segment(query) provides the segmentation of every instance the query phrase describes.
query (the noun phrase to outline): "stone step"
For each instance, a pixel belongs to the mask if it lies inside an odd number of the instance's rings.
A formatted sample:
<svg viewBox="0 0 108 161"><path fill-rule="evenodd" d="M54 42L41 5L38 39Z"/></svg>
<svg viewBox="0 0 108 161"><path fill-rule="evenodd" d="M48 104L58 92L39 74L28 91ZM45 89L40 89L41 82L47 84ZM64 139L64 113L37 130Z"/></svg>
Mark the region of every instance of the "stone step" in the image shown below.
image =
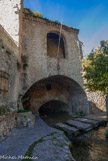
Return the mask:
<svg viewBox="0 0 108 161"><path fill-rule="evenodd" d="M94 120L99 122L99 124L100 124L107 121L107 116L105 115L90 115L83 117L91 120Z"/></svg>
<svg viewBox="0 0 108 161"><path fill-rule="evenodd" d="M82 131L88 131L92 130L92 128L91 124L83 123L79 121L71 120L69 120L65 123L68 124L70 126L77 128Z"/></svg>
<svg viewBox="0 0 108 161"><path fill-rule="evenodd" d="M86 118L77 118L73 120L78 121L85 123L91 124L93 128L94 127L98 127L99 125L99 121L93 120Z"/></svg>
<svg viewBox="0 0 108 161"><path fill-rule="evenodd" d="M56 125L56 129L57 128L63 131L67 132L67 134L77 136L79 134L79 130L77 128L69 126L65 124L61 123L57 123Z"/></svg>

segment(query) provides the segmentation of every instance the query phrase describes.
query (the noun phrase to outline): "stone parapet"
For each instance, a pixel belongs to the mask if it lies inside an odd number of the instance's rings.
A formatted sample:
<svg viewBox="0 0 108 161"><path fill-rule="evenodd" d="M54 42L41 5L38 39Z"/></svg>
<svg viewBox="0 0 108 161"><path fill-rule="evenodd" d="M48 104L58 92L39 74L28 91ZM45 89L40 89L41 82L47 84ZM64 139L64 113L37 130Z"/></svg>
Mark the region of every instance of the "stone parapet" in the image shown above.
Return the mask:
<svg viewBox="0 0 108 161"><path fill-rule="evenodd" d="M29 112L18 113L17 118L17 127L29 127L29 128L34 126L35 122L35 116L33 115L31 111Z"/></svg>
<svg viewBox="0 0 108 161"><path fill-rule="evenodd" d="M39 17L29 14L31 13L26 13L24 10L23 14L23 18L26 19L38 22L45 24L46 24L54 26L58 26L60 29L60 24L57 20L57 23L55 20L55 22L48 19L47 18ZM69 31L72 32L77 33L78 35L79 31L80 30L64 25L63 26L62 25L63 29L69 32Z"/></svg>
<svg viewBox="0 0 108 161"><path fill-rule="evenodd" d="M12 129L16 127L16 118L15 120L17 113L18 112L11 112L11 113L0 116L0 137L6 136Z"/></svg>

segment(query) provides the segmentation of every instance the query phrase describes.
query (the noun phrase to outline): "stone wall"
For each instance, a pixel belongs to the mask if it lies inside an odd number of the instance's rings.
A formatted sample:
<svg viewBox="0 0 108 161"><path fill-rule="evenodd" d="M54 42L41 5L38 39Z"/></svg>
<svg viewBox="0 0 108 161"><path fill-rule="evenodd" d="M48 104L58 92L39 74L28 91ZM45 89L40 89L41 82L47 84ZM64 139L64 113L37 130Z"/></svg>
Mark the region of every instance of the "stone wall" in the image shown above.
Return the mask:
<svg viewBox="0 0 108 161"><path fill-rule="evenodd" d="M6 48L11 48L11 52L12 50L17 58L18 52L18 48L16 44L15 43L15 42L5 29L1 26L1 23L0 26L0 39L2 39L4 46L8 47Z"/></svg>
<svg viewBox="0 0 108 161"><path fill-rule="evenodd" d="M102 111L106 111L106 108L105 97L102 92L98 92L100 91L96 92L86 92L87 94L88 99L91 103L92 112L96 112L102 110Z"/></svg>
<svg viewBox="0 0 108 161"><path fill-rule="evenodd" d="M10 48L6 46L3 40L1 38L0 41L0 82L1 80L0 87L1 93L0 95L1 99L13 99L13 100L17 99L18 93L18 86L17 81L19 80L16 80L18 75L18 73L17 66L18 68L17 60L14 53L11 49L11 46Z"/></svg>
<svg viewBox="0 0 108 161"><path fill-rule="evenodd" d="M52 101L52 100L57 101L63 102L63 103L68 105L69 106L71 105L69 104L70 102L71 97L70 96L66 89L59 85L55 83L47 84L47 81L45 84L44 82L39 84L34 85L34 86L28 93L29 101L30 101L29 103L31 104L28 104L28 108L25 104L25 108L30 110L34 113L38 113L39 108L46 103ZM51 85L51 89L47 89L48 84L49 85ZM69 107L68 109L66 108L64 108L65 110L69 111ZM61 108L63 109L63 107Z"/></svg>
<svg viewBox="0 0 108 161"><path fill-rule="evenodd" d="M16 118L15 120L17 113L15 112L11 112L13 113L9 113L5 115L0 116L0 137L6 136L12 129L16 127Z"/></svg>
<svg viewBox="0 0 108 161"><path fill-rule="evenodd" d="M21 112L17 114L17 127L22 128L23 127L30 128L34 127L35 121L35 117L32 113L31 111L29 112L22 112L21 114Z"/></svg>
<svg viewBox="0 0 108 161"><path fill-rule="evenodd" d="M8 134L8 132L16 126L15 119L15 115L10 113L17 110L17 106L16 102L18 93L16 95L16 86L15 88L16 83L16 79L17 65L17 61L15 57L14 58L14 53L8 48L3 44L3 40L0 40L0 136L4 136L4 135Z"/></svg>
<svg viewBox="0 0 108 161"><path fill-rule="evenodd" d="M42 96L41 89L37 90L41 93L41 98L38 98L38 94L32 91L31 96L32 110L37 103L37 109L39 109L39 106L48 101L54 100L57 101L61 101L68 105L72 109L76 108L77 112L78 111L82 110L87 111L87 100L85 92L83 90L83 80L80 73L82 69L81 62L81 58L80 43L78 38L78 34L79 30L63 25L62 34L61 34L63 42L60 47L60 53L62 53L60 57L56 56L53 57L48 55L47 50L48 44L47 34L52 33L59 34L60 30L60 24L56 24L48 20L31 16L24 13L22 18L23 5L20 5L24 2L20 0L0 0L0 35L0 97L0 105L1 113L6 115L8 110L10 111L16 111L17 107L17 100L19 94L25 94L34 84L43 79L51 78L51 83L54 87L51 92L43 91L46 95ZM56 80L56 76L61 76L61 77ZM55 51L57 51L57 42ZM55 76L52 80L52 76ZM65 57L64 54L64 49L65 51Z"/></svg>
<svg viewBox="0 0 108 161"><path fill-rule="evenodd" d="M67 27L68 31L64 28L63 27L62 34L65 39L65 49L67 57L64 59L65 58L60 58L59 62L60 68L59 72L57 66L58 65L58 61L57 57L53 57L47 56L47 35L49 32L58 33L60 32L60 25L51 24L38 21L38 19L34 20L35 19L31 20L27 17L23 17L23 24L22 43L22 53L24 57L25 55L28 61L27 64L28 66L27 71L22 71L27 74L26 82L23 83L27 85L26 86L25 92L26 91L36 82L41 79L49 77L49 76L58 75L58 74L66 76L76 81L79 85L83 86L83 81L80 73L82 69L81 64L81 57L79 48L78 31L78 30Z"/></svg>
<svg viewBox="0 0 108 161"><path fill-rule="evenodd" d="M15 43L8 33L0 25L0 127L0 136L5 135L13 128L15 127L15 115L11 113L17 111L17 101L19 90L20 83L19 82L19 73L18 64L18 60L16 55L18 54L18 49Z"/></svg>
<svg viewBox="0 0 108 161"><path fill-rule="evenodd" d="M28 109L33 111L33 113L38 113L39 108L45 104L47 104L52 103L52 101L55 102L54 105L55 107L55 103L58 108L58 110L63 110L67 111L71 114L76 112L80 112L82 111L87 114L86 97L85 93L83 90L77 83L69 78L62 76L58 75L60 76L54 76L43 79L35 83L27 92L24 97L24 100L29 99L29 103L25 103L24 109ZM51 104L50 104L52 109L53 108Z"/></svg>
<svg viewBox="0 0 108 161"><path fill-rule="evenodd" d="M63 25L62 34L62 36L64 43L66 57L64 58L60 56L58 60L58 56L48 56L47 50L48 44L47 35L48 33L52 33L59 34L60 30L60 25L54 23L46 20L34 17L24 14L23 17L23 23L22 44L21 49L22 47L22 75L21 73L22 81L22 93L26 93L34 84L43 79L46 79L55 76L59 75L61 76L61 80L58 85L62 84L62 88L63 87L65 83L69 83L70 84L75 81L78 86L78 91L74 90L74 86L67 91L72 90L70 95L71 95L71 98L68 102L69 106L71 103L71 109L76 107L77 105L77 111L84 110L87 112L87 100L86 95L83 91L83 80L80 73L82 69L81 60L81 54L79 42L78 37L78 30ZM70 82L66 82L65 78L62 80L62 76L64 76L70 79ZM65 91L64 96L62 100L64 100L64 97L67 95ZM36 101L36 97L34 97L35 102ZM62 81L64 81L65 82L63 85ZM54 82L56 78L52 81ZM47 100L51 101L49 98ZM37 103L35 103L35 108ZM55 49L52 50L55 51ZM38 92L39 94L39 89ZM73 100L72 97L74 98ZM40 100L41 102L41 97ZM72 94L73 91L73 95Z"/></svg>
<svg viewBox="0 0 108 161"><path fill-rule="evenodd" d="M19 20L20 16L19 13L21 6L21 0L0 0L0 25L2 25L4 29L5 29L15 42L18 46L19 44L19 26L20 28Z"/></svg>

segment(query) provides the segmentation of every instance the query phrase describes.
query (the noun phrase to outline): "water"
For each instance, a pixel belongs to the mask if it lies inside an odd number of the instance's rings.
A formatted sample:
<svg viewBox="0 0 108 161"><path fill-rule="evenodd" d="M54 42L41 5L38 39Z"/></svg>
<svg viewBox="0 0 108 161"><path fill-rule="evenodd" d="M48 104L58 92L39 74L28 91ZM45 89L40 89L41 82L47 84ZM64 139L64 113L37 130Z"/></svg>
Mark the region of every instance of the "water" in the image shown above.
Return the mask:
<svg viewBox="0 0 108 161"><path fill-rule="evenodd" d="M72 140L72 145L71 149L73 157L77 160L75 161L108 161L108 139L105 138L105 127L101 127L96 130L94 130L85 135L78 137L77 138Z"/></svg>
<svg viewBox="0 0 108 161"><path fill-rule="evenodd" d="M76 160L77 161L108 161L108 139L105 138L105 131L106 127L104 126L102 126L85 134L75 138L71 139L72 143L72 145L71 149L72 155ZM54 127L56 123L60 122L65 123L66 121L67 120L72 119L72 116L69 115L65 113L56 113L56 115L52 114L52 115L43 116L42 119L50 126Z"/></svg>

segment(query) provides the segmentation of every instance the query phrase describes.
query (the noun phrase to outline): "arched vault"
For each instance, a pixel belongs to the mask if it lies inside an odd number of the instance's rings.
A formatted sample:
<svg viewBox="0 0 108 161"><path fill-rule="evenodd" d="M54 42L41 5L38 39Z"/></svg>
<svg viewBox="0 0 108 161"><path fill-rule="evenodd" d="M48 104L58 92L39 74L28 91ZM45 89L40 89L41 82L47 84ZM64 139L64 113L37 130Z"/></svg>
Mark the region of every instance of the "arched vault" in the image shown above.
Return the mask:
<svg viewBox="0 0 108 161"><path fill-rule="evenodd" d="M67 105L65 110L69 112L71 114L77 112L83 111L85 114L87 111L87 101L85 92L79 84L73 80L65 76L56 75L54 76L53 76L40 80L31 86L27 92L25 93L24 98L28 97L29 99L29 103L25 104L27 103L24 104L24 108L27 109L31 110L33 113L39 113L39 111L40 107L49 102L54 100L54 101L63 103ZM63 105L63 109L64 111L64 107Z"/></svg>

